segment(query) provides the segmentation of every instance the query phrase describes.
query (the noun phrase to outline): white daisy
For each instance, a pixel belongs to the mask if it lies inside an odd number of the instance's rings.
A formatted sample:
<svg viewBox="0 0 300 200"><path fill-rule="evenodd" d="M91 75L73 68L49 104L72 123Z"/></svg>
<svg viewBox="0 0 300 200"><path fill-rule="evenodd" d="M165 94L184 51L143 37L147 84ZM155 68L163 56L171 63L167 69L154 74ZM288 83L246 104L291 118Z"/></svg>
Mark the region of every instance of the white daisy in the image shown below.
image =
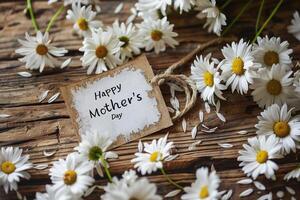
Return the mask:
<svg viewBox="0 0 300 200"><path fill-rule="evenodd" d="M0 186L2 185L6 193L13 190L17 191L18 187L17 183L19 182L21 177L22 178L29 179L31 174L25 171L31 168L32 168L32 164L28 161L29 159L29 155L26 155L22 156L22 150L17 147L2 147L0 153Z"/></svg>
<svg viewBox="0 0 300 200"><path fill-rule="evenodd" d="M180 11L180 15L183 11L187 12L190 11L195 4L195 0L174 0L174 8L179 10Z"/></svg>
<svg viewBox="0 0 300 200"><path fill-rule="evenodd" d="M200 167L196 172L196 180L190 187L186 187L184 188L185 194L181 196L181 200L215 200L219 199L218 190L219 185L221 181L216 173L216 171L212 171L210 174L208 168L204 167Z"/></svg>
<svg viewBox="0 0 300 200"><path fill-rule="evenodd" d="M265 38L258 37L257 40L257 44L254 44L253 49L253 55L255 59L255 63L256 62L262 65L262 67L269 69L274 65L272 64L280 64L280 66L284 67L288 70L291 69L292 65L292 61L290 55L293 51L292 49L288 49L289 45L290 44L286 41L281 42L281 39L278 37L273 37L269 38L268 36L263 37Z"/></svg>
<svg viewBox="0 0 300 200"><path fill-rule="evenodd" d="M168 135L164 136L166 137L161 138L157 141L158 140L153 140L151 144L145 143L144 144L144 149L145 153L140 153L142 152L135 153L136 158L132 159L131 162L136 164L133 166L136 168L144 175L147 173L150 174L153 172L157 171L157 169L161 169L163 166L163 162L166 158L170 156L170 151L173 146L173 142L167 142L167 139Z"/></svg>
<svg viewBox="0 0 300 200"><path fill-rule="evenodd" d="M102 22L97 20L95 20L96 14L96 12L92 11L92 7L90 4L88 7L84 6L80 6L82 5L76 1L75 0L72 4L72 9L67 11L67 15L66 18L70 20L74 23L73 27L76 32L80 35L86 37L86 36L90 36L92 31L101 27L102 26Z"/></svg>
<svg viewBox="0 0 300 200"><path fill-rule="evenodd" d="M204 0L200 1L197 1L196 8L196 10L200 10L201 12L196 16L201 19L206 18L206 23L204 24L204 28L208 27L208 32L213 32L219 36L221 35L222 27L227 25L226 21L226 17L219 9L216 5L216 1L214 0Z"/></svg>
<svg viewBox="0 0 300 200"><path fill-rule="evenodd" d="M143 40L141 36L135 26L131 23L126 26L124 23L119 24L119 23L118 19L113 23L112 27L112 31L122 44L120 50L120 57L123 62L128 58L132 58L133 55L137 55L141 53L140 47L141 48L143 48Z"/></svg>
<svg viewBox="0 0 300 200"><path fill-rule="evenodd" d="M284 176L284 180L288 181L289 180L293 178L293 179L297 179L297 181L300 181L300 163L296 168L291 171Z"/></svg>
<svg viewBox="0 0 300 200"><path fill-rule="evenodd" d="M23 46L15 51L15 52L25 57L18 59L22 62L26 63L25 67L32 70L37 69L41 72L43 71L45 66L48 66L53 68L60 65L61 63L54 57L59 57L64 56L64 54L68 52L66 49L62 48L58 48L51 45L51 41L49 38L49 33L47 32L43 35L39 30L36 35L36 37L32 37L27 33L25 33L25 40L18 39L19 43Z"/></svg>
<svg viewBox="0 0 300 200"><path fill-rule="evenodd" d="M173 33L173 29L174 25L168 22L166 16L162 19L155 20L149 19L145 19L142 23L137 25L140 30L141 36L143 37L146 51L150 51L154 48L156 54L157 52L157 54L162 51L165 51L166 47L166 44L174 49L177 44L179 43L174 39L178 34L174 32Z"/></svg>
<svg viewBox="0 0 300 200"><path fill-rule="evenodd" d="M124 179L118 180L115 176L112 183L108 183L108 185L104 187L105 194L101 196L102 200L135 200L162 200L161 196L160 196L156 194L157 190L157 189L156 185L149 182L147 178L143 177L138 179L134 171L133 170L124 173L131 174L130 179L132 180L128 181L129 176L128 178L127 174L127 179L122 178Z"/></svg>
<svg viewBox="0 0 300 200"><path fill-rule="evenodd" d="M240 150L239 153L240 155L237 160L241 161L240 166L242 166L242 169L247 176L252 176L255 180L260 174L264 174L268 179L272 178L275 174L275 172L278 168L278 165L271 159L282 158L280 151L281 147L277 138L273 135L268 137L264 136L253 137L248 139L248 144L243 144L244 150Z"/></svg>
<svg viewBox="0 0 300 200"><path fill-rule="evenodd" d="M275 65L269 70L265 69L260 71L254 79L253 84L250 86L254 91L251 93L255 102L262 108L267 107L273 104L277 104L280 106L287 102L290 97L292 97L294 90L292 74L292 70L287 72L284 68L279 65Z"/></svg>
<svg viewBox="0 0 300 200"><path fill-rule="evenodd" d="M98 74L113 68L120 64L121 64L121 60L117 56L120 50L122 44L113 34L111 30L105 31L99 29L96 31L92 31L92 37L86 37L83 42L83 46L79 50L84 52L84 54L81 58L82 64L84 68L88 67L87 74L91 74L95 69L95 73Z"/></svg>
<svg viewBox="0 0 300 200"><path fill-rule="evenodd" d="M211 54L208 54L207 56L203 58L202 55L195 60L191 67L191 79L195 81L198 90L201 94L201 98L205 101L207 101L212 104L215 104L215 100L214 96L216 96L221 99L225 100L225 99L222 95L222 94L221 90L225 90L226 86L222 84L221 83L221 78L217 68L214 67L215 63L212 61L210 61Z"/></svg>
<svg viewBox="0 0 300 200"><path fill-rule="evenodd" d="M60 158L59 161L54 162L49 174L52 181L54 190L64 190L72 193L72 194L81 196L88 188L90 186L93 184L94 180L89 174L90 174L93 167L92 163L87 160L84 160L82 156L77 153L72 153L67 156L65 160Z"/></svg>
<svg viewBox="0 0 300 200"><path fill-rule="evenodd" d="M74 195L73 195L69 192L65 190L54 190L53 186L49 185L46 185L46 193L40 193L38 192L37 191L35 200L81 200L82 198L78 196Z"/></svg>
<svg viewBox="0 0 300 200"><path fill-rule="evenodd" d="M291 149L294 153L296 150L296 143L300 141L300 117L291 117L291 113L293 109L288 110L285 103L280 109L280 106L274 103L261 113L261 116L258 116L259 123L254 126L258 129L256 132L259 135L275 135L278 139L283 153L286 154L290 153Z"/></svg>
<svg viewBox="0 0 300 200"><path fill-rule="evenodd" d="M118 155L112 152L107 152L107 150L113 142L112 140L107 133L100 133L96 131L87 131L86 133L81 135L81 141L77 147L74 148L79 152L79 154L83 156L85 160L90 160L94 165L94 166L101 163L103 159L116 158L117 156Z"/></svg>
<svg viewBox="0 0 300 200"><path fill-rule="evenodd" d="M73 0L64 0L64 6L66 6L71 4L75 1ZM76 1L81 3L82 4L88 4L89 2L89 0L76 0ZM48 0L48 4L56 3L58 0Z"/></svg>
<svg viewBox="0 0 300 200"><path fill-rule="evenodd" d="M162 13L163 16L166 16L167 6L170 6L172 4L172 0L139 0L135 5L138 11L146 12L150 12L158 10Z"/></svg>
<svg viewBox="0 0 300 200"><path fill-rule="evenodd" d="M298 11L295 11L293 15L293 19L291 21L291 25L288 26L288 32L292 34L296 37L296 39L300 40L300 17Z"/></svg>
<svg viewBox="0 0 300 200"><path fill-rule="evenodd" d="M222 77L226 83L227 88L230 84L233 93L236 89L238 93L243 94L247 93L248 89L248 83L252 83L252 79L251 70L256 66L253 62L254 59L252 55L251 49L251 45L245 42L241 39L238 43L232 42L231 47L229 44L222 49L222 54L224 55L225 59L220 63L222 71Z"/></svg>

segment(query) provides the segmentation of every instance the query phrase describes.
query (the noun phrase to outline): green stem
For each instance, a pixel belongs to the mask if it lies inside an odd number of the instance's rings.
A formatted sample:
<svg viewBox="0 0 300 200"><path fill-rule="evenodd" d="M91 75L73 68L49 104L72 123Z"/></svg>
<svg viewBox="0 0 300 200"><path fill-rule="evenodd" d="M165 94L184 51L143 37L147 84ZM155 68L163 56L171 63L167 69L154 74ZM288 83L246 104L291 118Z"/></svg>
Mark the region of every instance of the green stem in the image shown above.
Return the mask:
<svg viewBox="0 0 300 200"><path fill-rule="evenodd" d="M255 33L257 33L257 32L259 25L260 20L262 11L263 9L265 0L262 0L259 8L258 17L257 17L255 29Z"/></svg>
<svg viewBox="0 0 300 200"><path fill-rule="evenodd" d="M225 6L226 8L228 4L229 5L232 0L227 0L220 8L221 12L224 8L225 10Z"/></svg>
<svg viewBox="0 0 300 200"><path fill-rule="evenodd" d="M112 182L112 178L109 170L107 166L107 163L103 156L100 157L101 161L101 162L104 168L106 174L109 181L110 182Z"/></svg>
<svg viewBox="0 0 300 200"><path fill-rule="evenodd" d="M40 30L39 29L35 18L31 2L31 0L27 0L27 8L29 12L33 26L36 32Z"/></svg>
<svg viewBox="0 0 300 200"><path fill-rule="evenodd" d="M48 25L45 32L49 32L51 28L51 27L59 15L63 12L64 8L64 5L62 5L56 12L52 17L48 24Z"/></svg>
<svg viewBox="0 0 300 200"><path fill-rule="evenodd" d="M253 0L249 0L244 6L239 13L226 28L223 32L222 35L223 36L225 35L236 22L242 15L248 7Z"/></svg>
<svg viewBox="0 0 300 200"><path fill-rule="evenodd" d="M276 13L280 7L284 0L280 0L277 4L275 8L274 8L272 12L268 18L264 23L257 33L256 34L252 41L253 44L255 42L257 38L261 33L273 17Z"/></svg>
<svg viewBox="0 0 300 200"><path fill-rule="evenodd" d="M166 177L168 181L176 187L182 190L184 189L184 188L175 182L168 176L163 168L160 168L160 170L165 177Z"/></svg>

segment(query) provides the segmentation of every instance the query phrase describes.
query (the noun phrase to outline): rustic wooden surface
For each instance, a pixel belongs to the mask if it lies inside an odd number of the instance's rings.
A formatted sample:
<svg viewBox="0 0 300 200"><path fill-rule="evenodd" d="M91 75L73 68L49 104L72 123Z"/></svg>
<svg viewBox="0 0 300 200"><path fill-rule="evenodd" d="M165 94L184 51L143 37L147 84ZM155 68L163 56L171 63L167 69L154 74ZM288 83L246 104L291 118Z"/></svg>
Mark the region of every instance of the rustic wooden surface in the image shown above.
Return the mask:
<svg viewBox="0 0 300 200"><path fill-rule="evenodd" d="M82 54L77 50L81 45L81 40L72 34L72 24L61 16L53 27L51 33L55 45L66 47L69 51L68 56L73 56L72 66L64 70L56 69L47 69L41 74L34 72L32 78L25 78L18 76L16 72L25 71L24 64L18 61L18 56L13 52L19 45L16 38L23 38L26 31L33 32L30 20L25 17L23 13L25 6L25 1L0 1L0 114L11 114L10 118L0 119L0 145L11 145L23 147L26 153L30 154L31 161L35 164L48 163L51 168L51 162L64 157L73 150L77 143L74 130L64 104L62 97L50 104L46 102L38 103L38 97L44 90L51 90L50 96L57 92L59 87L86 78L86 70L82 68L79 59ZM143 141L148 141L163 136L166 132L170 132L170 140L174 141L177 148L175 153L180 154L179 158L165 165L166 170L173 179L184 185L189 185L194 179L194 173L198 167L214 165L222 180L221 189L234 189L233 199L239 199L238 194L249 187L235 184L239 180L245 178L236 161L238 151L248 138L255 135L254 125L257 121L256 117L261 110L255 104L250 95L242 96L226 92L227 101L222 103L221 111L225 116L228 122L222 123L213 112L205 115L205 124L211 127L220 127L215 133L209 134L199 131L196 139L204 142L192 151L188 151L188 146L195 141L191 137L190 132L193 126L198 123L198 112L201 107L204 111L203 104L199 99L195 107L185 117L188 123L187 133L183 133L180 120L173 127L144 138ZM158 55L152 52L146 54L155 72L160 73L170 65L189 52L198 44L216 37L202 29L199 21L188 16L175 19L176 30L179 34L180 45L175 50L169 49L165 52ZM267 28L263 33L282 37L282 39L289 41L293 52L294 63L300 59L300 43L286 31L286 27L290 22L294 10L300 10L300 3L296 0L287 0ZM267 185L267 191L259 194L255 191L252 195L244 199L254 199L267 192L273 191L273 196L279 190L284 190L284 186L288 185L297 190L298 197L300 197L300 184L294 181L284 182L283 176L300 162L297 153L278 161L280 168L277 174L277 181L273 182L260 177L260 181ZM117 17L124 20L130 15L130 9L135 1L129 0L101 0L100 4L103 11L99 17L105 24L111 24ZM34 170L29 171L33 178L29 181L22 181L19 185L19 191L32 200L36 191L44 191L44 185L50 183L47 170ZM137 150L137 141L133 141L114 150L120 155L119 159L111 162L111 170L114 175L120 175L124 170L132 168L130 161ZM237 24L231 29L230 34L252 40L258 3L254 3ZM43 31L48 21L55 10L55 6L49 6L46 1L34 1L34 6L40 27ZM163 195L174 189L161 174L157 173L148 177L159 186L159 193ZM243 1L235 1L225 9L226 15L231 19L238 12ZM276 0L266 2L266 7L263 13L264 18L270 13ZM212 52L214 56L221 58L219 47L208 49L204 54ZM0 199L16 199L15 193L11 193L7 196L0 189ZM124 9L117 15L112 12L120 2L124 2ZM218 146L219 142L234 144L232 149L223 149ZM162 91L167 102L169 102L170 96L168 87L162 87ZM56 149L57 153L51 157L46 157L42 154L44 150L51 151ZM99 199L100 191L92 195L87 199ZM178 73L189 73L189 64L184 69L180 69ZM240 135L236 133L241 130L248 130L248 135ZM185 99L183 94L177 94L182 105ZM97 178L99 184L105 184L106 180ZM291 199L286 191L285 199Z"/></svg>

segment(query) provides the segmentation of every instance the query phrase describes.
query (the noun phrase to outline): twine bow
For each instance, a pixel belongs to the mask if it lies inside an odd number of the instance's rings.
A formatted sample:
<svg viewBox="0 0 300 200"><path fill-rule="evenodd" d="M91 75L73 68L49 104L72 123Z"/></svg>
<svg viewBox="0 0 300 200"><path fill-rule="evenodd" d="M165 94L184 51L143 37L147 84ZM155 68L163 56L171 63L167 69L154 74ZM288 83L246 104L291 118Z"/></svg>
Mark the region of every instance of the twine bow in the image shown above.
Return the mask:
<svg viewBox="0 0 300 200"><path fill-rule="evenodd" d="M183 74L173 74L175 69L182 67L187 63L191 61L195 56L195 55L209 47L212 46L226 42L234 41L232 40L235 38L218 38L213 40L212 40L202 44L200 44L191 52L175 63L173 64L169 67L167 69L163 74L159 74L154 77L151 81L152 84L160 86L166 82L173 82L184 90L186 98L186 100L184 108L180 111L176 112L174 116L172 118L173 122L179 119L191 109L194 105L197 99L197 88L195 83L187 76Z"/></svg>

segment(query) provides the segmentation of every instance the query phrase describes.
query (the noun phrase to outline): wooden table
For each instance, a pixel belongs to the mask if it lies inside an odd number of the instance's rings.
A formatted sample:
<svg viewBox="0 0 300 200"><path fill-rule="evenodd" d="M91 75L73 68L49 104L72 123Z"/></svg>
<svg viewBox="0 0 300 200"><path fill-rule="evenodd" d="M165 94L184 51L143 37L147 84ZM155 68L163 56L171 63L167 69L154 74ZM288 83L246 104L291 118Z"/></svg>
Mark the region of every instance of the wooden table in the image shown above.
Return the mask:
<svg viewBox="0 0 300 200"><path fill-rule="evenodd" d="M63 46L69 50L68 56L73 56L73 61L70 67L64 70L47 68L42 74L34 72L31 78L18 77L17 72L25 71L24 64L18 61L19 56L13 51L20 46L16 38L23 38L26 31L33 33L33 29L30 20L24 16L25 1L12 2L8 1L0 1L0 114L8 114L12 117L0 119L0 145L10 145L22 147L30 156L30 160L35 164L48 163L51 168L51 162L64 157L71 152L78 142L62 97L49 105L46 101L38 104L38 97L44 90L50 90L49 97L57 92L60 86L87 78L86 70L82 68L79 59L82 54L78 50L81 46L81 39L72 34L72 24L61 16L52 29L51 35L56 46ZM181 155L175 160L165 164L165 168L174 180L183 185L189 185L194 179L195 170L201 166L209 166L213 164L221 178L221 190L234 189L233 199L239 199L239 193L251 186L245 185L237 185L237 181L246 178L237 163L238 151L249 137L255 136L254 124L258 121L256 117L261 111L253 101L250 94L243 96L226 92L227 102L222 102L221 111L225 116L228 122L223 123L217 118L215 113L205 114L205 124L210 127L219 127L215 133L209 134L199 131L196 140L191 139L191 130L199 121L198 115L199 109L204 109L204 104L199 98L195 106L185 117L187 121L187 133L183 132L180 121L170 128L144 138L143 141L148 141L162 136L170 132L169 138L176 144L176 153ZM197 44L210 40L216 37L202 29L202 22L186 15L172 21L176 23L176 30L179 34L178 40L181 44L175 49L169 49L165 52L158 55L152 52L146 54L155 73L161 73L169 66L195 48ZM294 64L300 58L300 43L291 35L287 33L286 27L290 22L294 9L300 10L299 1L288 0L284 4L263 33L282 37L283 40L288 40L293 51ZM274 196L278 190L284 190L286 184L297 190L298 197L300 197L299 184L295 181L283 182L283 176L297 165L299 153L290 155L278 161L280 168L277 174L277 181L268 181L260 176L259 180L267 186L267 192L272 191ZM98 17L107 25L112 23L116 17L125 20L130 14L130 9L135 1L129 0L124 1L120 0L109 1L101 0L102 13ZM137 150L137 141L133 141L114 150L120 155L118 160L111 162L111 170L114 175L120 175L123 171L134 167L130 162ZM22 181L19 185L19 191L32 200L35 192L44 190L44 185L49 183L48 170L29 170L33 178L29 181ZM258 2L252 6L232 29L229 33L238 37L253 38ZM42 31L55 11L54 6L49 6L46 1L34 1L34 7ZM150 180L158 185L159 193L163 195L174 189L159 172L150 176ZM231 19L238 13L244 1L234 1L225 10L227 17ZM263 15L263 20L267 17L277 1L268 0ZM203 54L210 52L216 57L221 58L220 46L206 50ZM194 151L188 151L188 146L198 140L204 140ZM124 9L117 15L112 12L120 2L124 2ZM15 193L10 193L7 197L1 189L0 199L16 199ZM169 90L165 85L162 89L165 99L169 104L170 95ZM57 153L51 157L44 157L43 150L50 151L57 149ZM228 149L220 148L217 143L231 143L235 147ZM178 70L178 73L190 74L190 68L187 64L183 69ZM258 194L256 189L254 194L244 199L255 199L265 193ZM97 191L87 199L98 199L101 192ZM182 106L184 102L184 95L179 93L177 95ZM236 133L242 129L250 132L245 136ZM105 184L106 180L97 178L99 184ZM286 200L291 198L286 192Z"/></svg>

